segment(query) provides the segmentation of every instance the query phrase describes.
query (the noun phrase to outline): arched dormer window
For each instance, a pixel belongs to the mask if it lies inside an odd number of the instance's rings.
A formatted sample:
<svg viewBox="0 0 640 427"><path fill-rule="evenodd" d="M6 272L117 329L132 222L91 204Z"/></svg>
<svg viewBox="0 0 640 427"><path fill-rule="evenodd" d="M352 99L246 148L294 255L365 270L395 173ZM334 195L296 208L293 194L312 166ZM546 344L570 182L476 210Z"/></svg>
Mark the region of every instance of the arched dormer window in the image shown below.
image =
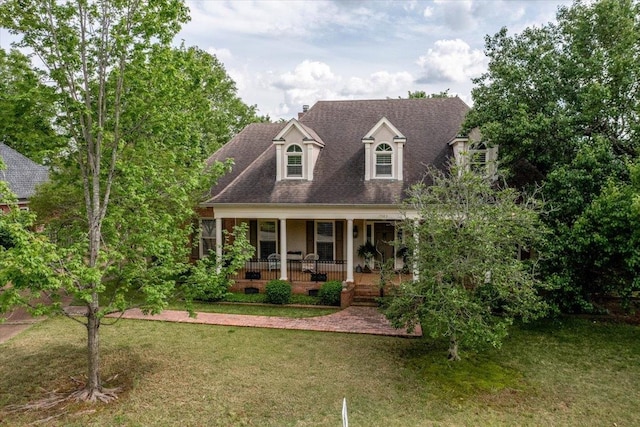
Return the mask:
<svg viewBox="0 0 640 427"><path fill-rule="evenodd" d="M393 177L393 149L389 144L385 143L381 143L376 147L375 152L375 176L378 178L389 178Z"/></svg>
<svg viewBox="0 0 640 427"><path fill-rule="evenodd" d="M487 165L487 148L485 144L481 142L482 143L473 144L469 150L469 163L471 170L481 173L486 173Z"/></svg>
<svg viewBox="0 0 640 427"><path fill-rule="evenodd" d="M407 141L406 137L387 119L383 117L366 133L362 139L365 153L364 176L365 181L376 179L387 180L403 180L404 172L403 160L404 154L404 147Z"/></svg>
<svg viewBox="0 0 640 427"><path fill-rule="evenodd" d="M286 151L287 161L287 177L292 178L302 178L303 174L303 167L302 156L303 150L299 145L295 145L295 144L288 147Z"/></svg>

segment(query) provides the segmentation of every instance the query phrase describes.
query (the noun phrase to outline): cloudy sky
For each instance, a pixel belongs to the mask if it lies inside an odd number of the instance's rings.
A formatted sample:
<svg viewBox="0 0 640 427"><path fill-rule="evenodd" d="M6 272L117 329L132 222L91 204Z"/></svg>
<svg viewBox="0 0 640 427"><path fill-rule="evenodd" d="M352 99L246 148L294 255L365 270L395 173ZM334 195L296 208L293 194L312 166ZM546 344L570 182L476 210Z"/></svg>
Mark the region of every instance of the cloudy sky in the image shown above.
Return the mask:
<svg viewBox="0 0 640 427"><path fill-rule="evenodd" d="M559 0L507 0L341 1L321 0L291 1L253 1L188 0L192 19L178 36L188 45L196 45L216 55L236 82L240 95L247 104L256 104L261 114L269 114L273 119L294 117L304 104L313 105L317 100L366 99L406 96L408 91L423 90L430 94L448 89L471 105L471 78L478 76L486 69L487 61L483 52L485 35L492 35L505 25L511 34L521 32L525 27L553 22L558 6L571 2Z"/></svg>
<svg viewBox="0 0 640 427"><path fill-rule="evenodd" d="M260 114L276 119L294 117L304 104L313 105L317 100L370 99L406 97L408 91L422 90L431 93L448 90L471 105L471 78L478 76L486 69L487 61L483 52L485 34L493 35L505 25L511 34L522 32L524 28L553 21L559 5L571 3L566 0L431 0L401 1L387 0L359 1L305 0L301 1L251 0L187 0L192 19L177 36L176 44L195 45L217 56L236 83L241 97L248 104L257 105ZM7 48L8 34L3 29L0 33L0 46Z"/></svg>

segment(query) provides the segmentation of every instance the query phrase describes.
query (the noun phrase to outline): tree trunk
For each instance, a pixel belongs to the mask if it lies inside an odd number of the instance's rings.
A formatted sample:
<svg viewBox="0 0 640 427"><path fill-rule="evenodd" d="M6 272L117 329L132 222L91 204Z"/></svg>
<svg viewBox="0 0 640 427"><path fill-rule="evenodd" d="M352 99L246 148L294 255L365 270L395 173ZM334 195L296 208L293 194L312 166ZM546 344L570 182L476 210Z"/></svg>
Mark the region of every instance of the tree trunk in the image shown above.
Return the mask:
<svg viewBox="0 0 640 427"><path fill-rule="evenodd" d="M87 327L88 345L87 349L88 363L87 382L86 387L87 391L90 395L96 392L101 392L102 390L100 379L99 346L99 332L100 320L97 315L98 310L97 295L95 295L96 300L89 304L88 311Z"/></svg>
<svg viewBox="0 0 640 427"><path fill-rule="evenodd" d="M450 342L448 358L450 361L459 361L461 360L458 353L458 345L457 336L453 335L450 340Z"/></svg>

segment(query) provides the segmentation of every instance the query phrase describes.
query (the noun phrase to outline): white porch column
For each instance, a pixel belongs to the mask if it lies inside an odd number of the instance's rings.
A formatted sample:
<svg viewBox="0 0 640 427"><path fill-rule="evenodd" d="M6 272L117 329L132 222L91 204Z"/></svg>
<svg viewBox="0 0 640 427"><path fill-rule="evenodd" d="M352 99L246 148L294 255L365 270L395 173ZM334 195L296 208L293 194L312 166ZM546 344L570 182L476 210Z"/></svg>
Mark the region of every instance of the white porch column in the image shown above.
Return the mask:
<svg viewBox="0 0 640 427"><path fill-rule="evenodd" d="M215 227L216 259L219 261L222 259L223 252L222 227L222 218L215 218ZM217 270L219 273L222 263L218 262L217 265Z"/></svg>
<svg viewBox="0 0 640 427"><path fill-rule="evenodd" d="M354 268L353 249L354 245L353 238L353 219L347 219L347 273L346 282L350 283L354 283Z"/></svg>
<svg viewBox="0 0 640 427"><path fill-rule="evenodd" d="M286 219L280 219L280 280L288 280L287 275L287 268L288 264L287 259L287 244Z"/></svg>

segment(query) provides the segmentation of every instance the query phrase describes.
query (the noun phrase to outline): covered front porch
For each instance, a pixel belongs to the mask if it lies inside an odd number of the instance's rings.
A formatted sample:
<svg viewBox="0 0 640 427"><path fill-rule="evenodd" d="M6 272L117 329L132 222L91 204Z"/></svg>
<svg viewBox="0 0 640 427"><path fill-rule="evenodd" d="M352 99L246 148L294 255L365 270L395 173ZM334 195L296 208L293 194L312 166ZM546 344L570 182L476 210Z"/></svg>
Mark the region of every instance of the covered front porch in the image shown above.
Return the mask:
<svg viewBox="0 0 640 427"><path fill-rule="evenodd" d="M234 226L243 223L248 225L247 238L255 250L254 258L246 263L245 268L239 274L239 280L273 279L280 279L292 282L338 280L349 283L356 283L356 274L378 269L383 265L395 271L407 270L401 247L403 237L397 225L402 218L396 207L357 210L327 206L302 206L294 209L290 206L268 209L256 207L234 207L224 206L209 210L200 217L201 234L199 252L200 258L213 251L222 256L223 230L232 231ZM361 250L366 245L368 251Z"/></svg>

